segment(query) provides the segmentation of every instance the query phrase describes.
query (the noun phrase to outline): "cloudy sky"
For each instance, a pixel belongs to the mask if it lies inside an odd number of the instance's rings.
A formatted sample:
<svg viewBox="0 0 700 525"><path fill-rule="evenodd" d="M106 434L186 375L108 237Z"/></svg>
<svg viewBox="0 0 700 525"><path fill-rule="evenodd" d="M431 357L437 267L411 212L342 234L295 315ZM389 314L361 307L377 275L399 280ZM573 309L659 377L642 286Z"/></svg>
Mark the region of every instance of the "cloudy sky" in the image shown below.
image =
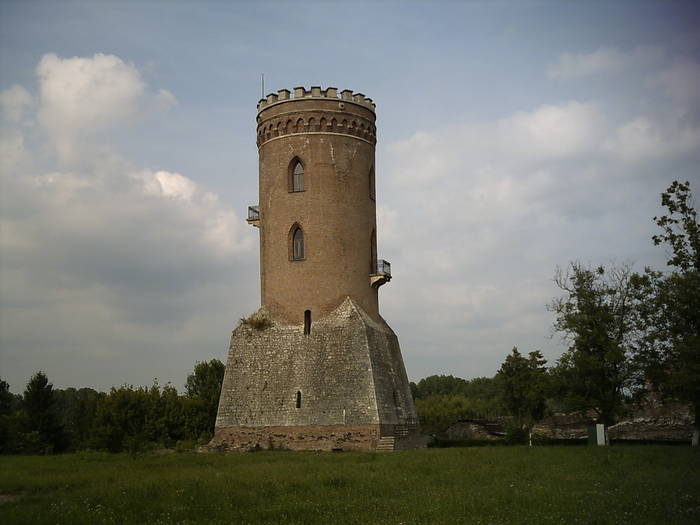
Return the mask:
<svg viewBox="0 0 700 525"><path fill-rule="evenodd" d="M395 279L380 290L381 313L398 334L411 380L442 372L468 378L494 374L510 348L539 349L553 362L564 350L545 305L559 292L551 281L556 268L574 260L597 265L615 261L664 267L666 252L650 243L661 192L675 179L688 180L700 195L700 10L690 2L381 2L2 1L0 7L0 374L17 393L39 368L59 387L150 384L154 377L180 387L197 360L225 359L229 335L238 319L259 307L257 231L242 221L247 205L257 203L256 101L260 98L260 74L265 72L266 90L317 85L362 91L378 104L377 176L379 215L379 256L391 261Z"/></svg>

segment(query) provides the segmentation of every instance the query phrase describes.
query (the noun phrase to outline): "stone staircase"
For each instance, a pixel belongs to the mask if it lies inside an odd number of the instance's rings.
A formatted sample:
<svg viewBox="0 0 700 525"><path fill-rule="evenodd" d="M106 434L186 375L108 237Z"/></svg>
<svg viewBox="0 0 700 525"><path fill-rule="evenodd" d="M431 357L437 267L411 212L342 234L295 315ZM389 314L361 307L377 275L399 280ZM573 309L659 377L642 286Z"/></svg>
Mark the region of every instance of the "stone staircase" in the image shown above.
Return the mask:
<svg viewBox="0 0 700 525"><path fill-rule="evenodd" d="M381 436L379 440L376 451L381 452L385 452L394 451L395 441L395 436Z"/></svg>

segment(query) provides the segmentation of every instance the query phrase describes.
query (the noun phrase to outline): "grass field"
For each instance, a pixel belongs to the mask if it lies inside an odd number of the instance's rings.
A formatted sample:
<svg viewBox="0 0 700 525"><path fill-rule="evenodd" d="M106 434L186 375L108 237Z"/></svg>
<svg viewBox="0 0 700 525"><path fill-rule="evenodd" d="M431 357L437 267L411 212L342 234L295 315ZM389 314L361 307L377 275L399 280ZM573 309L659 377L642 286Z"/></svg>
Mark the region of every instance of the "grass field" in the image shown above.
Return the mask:
<svg viewBox="0 0 700 525"><path fill-rule="evenodd" d="M700 524L700 450L687 447L653 446L617 446L605 448L585 447L480 447L385 453L333 453L265 452L242 454L183 454L131 456L90 453L43 457L0 457L0 522L4 524L109 523L160 524L182 523L379 524L616 524Z"/></svg>

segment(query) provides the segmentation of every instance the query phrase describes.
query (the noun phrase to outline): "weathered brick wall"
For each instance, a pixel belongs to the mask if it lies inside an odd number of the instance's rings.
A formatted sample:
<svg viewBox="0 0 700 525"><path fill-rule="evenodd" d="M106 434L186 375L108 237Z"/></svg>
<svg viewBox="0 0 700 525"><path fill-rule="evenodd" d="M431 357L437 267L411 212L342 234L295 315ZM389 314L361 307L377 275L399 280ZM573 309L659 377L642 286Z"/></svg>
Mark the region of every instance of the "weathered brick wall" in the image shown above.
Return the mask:
<svg viewBox="0 0 700 525"><path fill-rule="evenodd" d="M319 319L334 310L346 296L352 297L369 315L378 320L378 291L369 284L372 232L376 230L376 207L370 186L375 154L374 113L372 105L329 98L294 98L264 106L258 115L260 239L261 253L261 304L275 315L294 323L302 323L305 310L310 310L314 319ZM290 260L290 228L300 225L304 233L305 260ZM289 165L298 159L304 166L304 191L289 192Z"/></svg>
<svg viewBox="0 0 700 525"><path fill-rule="evenodd" d="M281 427L230 427L218 430L215 437L208 446L209 450L230 451L247 451L257 449L315 450L372 450L376 448L379 435L379 427L375 425L328 425L316 426Z"/></svg>

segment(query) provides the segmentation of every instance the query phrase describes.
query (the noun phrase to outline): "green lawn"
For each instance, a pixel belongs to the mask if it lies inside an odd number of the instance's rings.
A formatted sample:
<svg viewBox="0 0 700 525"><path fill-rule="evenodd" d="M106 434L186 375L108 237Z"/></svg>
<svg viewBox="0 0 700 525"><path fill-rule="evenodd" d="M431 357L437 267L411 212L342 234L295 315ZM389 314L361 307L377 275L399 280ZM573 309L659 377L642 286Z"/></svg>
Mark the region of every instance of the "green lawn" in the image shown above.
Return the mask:
<svg viewBox="0 0 700 525"><path fill-rule="evenodd" d="M609 447L479 447L384 453L261 452L257 453L148 455L136 457L91 453L44 457L0 457L0 523L29 523L131 523L140 524L205 523L436 524L440 523L507 524L694 524L700 523L700 450L687 447L657 446L617 446Z"/></svg>

